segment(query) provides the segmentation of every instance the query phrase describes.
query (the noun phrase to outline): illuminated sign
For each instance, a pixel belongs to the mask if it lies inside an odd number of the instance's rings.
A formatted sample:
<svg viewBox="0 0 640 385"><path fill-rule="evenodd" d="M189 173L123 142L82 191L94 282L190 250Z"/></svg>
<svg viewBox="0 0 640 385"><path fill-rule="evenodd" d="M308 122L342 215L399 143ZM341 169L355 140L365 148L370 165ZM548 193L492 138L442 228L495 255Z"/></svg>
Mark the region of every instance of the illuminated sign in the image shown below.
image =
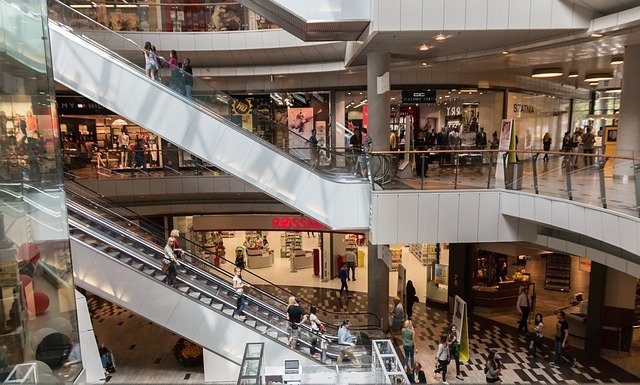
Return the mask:
<svg viewBox="0 0 640 385"><path fill-rule="evenodd" d="M274 229L293 230L329 230L329 228L325 225L316 220L308 218L302 217L272 217L272 226Z"/></svg>

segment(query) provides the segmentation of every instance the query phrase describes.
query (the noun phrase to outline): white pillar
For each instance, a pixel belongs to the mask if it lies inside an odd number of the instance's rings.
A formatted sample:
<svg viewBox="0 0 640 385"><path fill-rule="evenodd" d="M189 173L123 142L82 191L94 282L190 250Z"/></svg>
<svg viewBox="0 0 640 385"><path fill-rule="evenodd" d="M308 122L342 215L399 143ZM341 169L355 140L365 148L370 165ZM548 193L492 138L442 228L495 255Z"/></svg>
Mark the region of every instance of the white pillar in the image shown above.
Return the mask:
<svg viewBox="0 0 640 385"><path fill-rule="evenodd" d="M633 156L640 157L640 108L638 108L640 101L640 45L632 45L625 48L623 72L621 102L619 114L620 114L617 143L617 156ZM614 177L633 176L634 172L633 165L628 162L616 162L616 166L614 166Z"/></svg>
<svg viewBox="0 0 640 385"><path fill-rule="evenodd" d="M389 134L390 110L390 99L389 92L379 95L377 93L377 78L390 70L390 53L375 52L367 54L367 83L368 127L368 133L371 137L372 141L372 150L384 151L388 151L390 143Z"/></svg>

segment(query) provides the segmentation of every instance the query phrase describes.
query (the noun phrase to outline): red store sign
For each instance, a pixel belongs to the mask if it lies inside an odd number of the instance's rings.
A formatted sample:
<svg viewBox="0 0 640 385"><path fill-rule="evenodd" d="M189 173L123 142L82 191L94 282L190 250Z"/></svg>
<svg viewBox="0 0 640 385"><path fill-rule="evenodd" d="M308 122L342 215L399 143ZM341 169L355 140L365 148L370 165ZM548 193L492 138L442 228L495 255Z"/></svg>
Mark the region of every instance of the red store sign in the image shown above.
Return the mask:
<svg viewBox="0 0 640 385"><path fill-rule="evenodd" d="M289 230L329 230L329 228L325 225L316 220L308 218L302 217L286 217L283 216L279 217L272 217L272 228L276 229Z"/></svg>

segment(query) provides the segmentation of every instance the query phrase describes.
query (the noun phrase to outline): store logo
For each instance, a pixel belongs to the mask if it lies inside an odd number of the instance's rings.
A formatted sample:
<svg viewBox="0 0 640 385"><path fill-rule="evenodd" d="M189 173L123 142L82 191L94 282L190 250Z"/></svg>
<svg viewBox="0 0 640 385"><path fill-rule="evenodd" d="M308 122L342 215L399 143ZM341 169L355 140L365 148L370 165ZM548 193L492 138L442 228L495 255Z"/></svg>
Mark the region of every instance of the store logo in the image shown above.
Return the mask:
<svg viewBox="0 0 640 385"><path fill-rule="evenodd" d="M298 230L329 230L329 228L325 225L316 220L308 218L300 217L272 217L272 227L275 229L291 230L289 229Z"/></svg>
<svg viewBox="0 0 640 385"><path fill-rule="evenodd" d="M519 104L514 104L513 112L516 113L529 113L533 114L535 111L534 107L533 105Z"/></svg>
<svg viewBox="0 0 640 385"><path fill-rule="evenodd" d="M232 104L232 108L233 114L240 115L242 115L250 113L253 106L252 101L249 99L245 99L243 100L235 99Z"/></svg>
<svg viewBox="0 0 640 385"><path fill-rule="evenodd" d="M461 115L461 107L459 106L453 106L451 107L446 107L447 112L446 115L449 116L456 116Z"/></svg>

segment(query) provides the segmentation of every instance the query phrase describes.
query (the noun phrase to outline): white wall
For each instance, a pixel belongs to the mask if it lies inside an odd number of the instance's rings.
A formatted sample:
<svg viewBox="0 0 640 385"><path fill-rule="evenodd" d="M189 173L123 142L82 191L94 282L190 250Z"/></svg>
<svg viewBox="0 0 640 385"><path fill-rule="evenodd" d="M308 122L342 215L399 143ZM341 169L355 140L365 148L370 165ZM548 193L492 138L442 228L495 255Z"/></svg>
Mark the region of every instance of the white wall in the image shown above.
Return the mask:
<svg viewBox="0 0 640 385"><path fill-rule="evenodd" d="M573 255L585 257L636 277L640 277L640 263L629 261L618 256L566 241L538 234L538 225L562 229L622 248L639 256L640 219L612 211L559 198L505 190L460 190L431 192L430 191L376 191L372 193L371 240L372 244L421 243L445 242L450 243L506 242L527 242Z"/></svg>

